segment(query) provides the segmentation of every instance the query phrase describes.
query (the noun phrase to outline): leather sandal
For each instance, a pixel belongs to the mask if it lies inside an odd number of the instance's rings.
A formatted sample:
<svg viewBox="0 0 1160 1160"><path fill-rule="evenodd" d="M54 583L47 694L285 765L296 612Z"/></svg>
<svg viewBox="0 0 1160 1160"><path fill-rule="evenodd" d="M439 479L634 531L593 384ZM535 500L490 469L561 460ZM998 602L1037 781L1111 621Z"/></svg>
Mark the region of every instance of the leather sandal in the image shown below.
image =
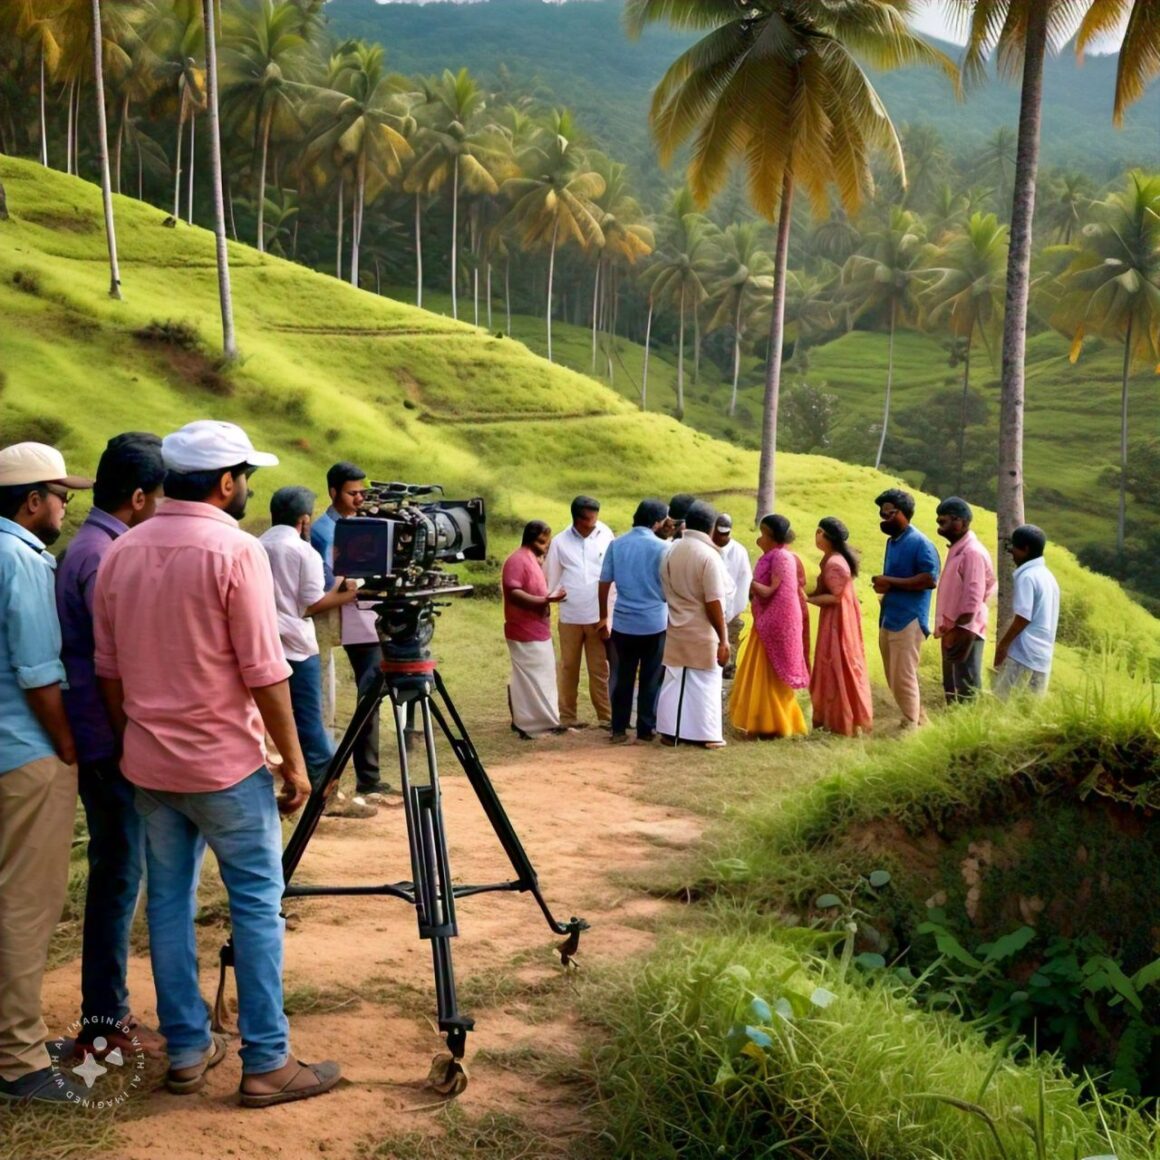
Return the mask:
<svg viewBox="0 0 1160 1160"><path fill-rule="evenodd" d="M323 1061L316 1064L298 1064L298 1068L277 1091L265 1093L247 1092L242 1086L239 1090L242 1107L262 1108L309 1098L325 1093L337 1085L341 1077L340 1065L333 1061ZM312 1074L316 1082L291 1090L289 1085L295 1082L304 1071Z"/></svg>
<svg viewBox="0 0 1160 1160"><path fill-rule="evenodd" d="M211 1045L200 1065L195 1065L198 1069L195 1073L183 1078L177 1078L174 1072L191 1070L186 1068L170 1069L166 1075L165 1086L170 1093L182 1095L195 1093L205 1086L207 1071L216 1066L224 1059L227 1049L228 1039L226 1035L213 1032Z"/></svg>

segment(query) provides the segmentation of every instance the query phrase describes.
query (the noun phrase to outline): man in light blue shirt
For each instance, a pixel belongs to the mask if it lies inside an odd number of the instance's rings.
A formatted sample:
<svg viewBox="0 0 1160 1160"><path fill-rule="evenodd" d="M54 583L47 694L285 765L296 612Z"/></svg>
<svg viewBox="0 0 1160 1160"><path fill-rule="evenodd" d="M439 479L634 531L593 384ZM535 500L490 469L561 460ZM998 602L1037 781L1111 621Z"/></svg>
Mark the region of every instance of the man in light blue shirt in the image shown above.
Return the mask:
<svg viewBox="0 0 1160 1160"><path fill-rule="evenodd" d="M633 692L639 675L636 728L638 741L647 742L655 737L657 699L661 685L668 612L660 577L660 565L670 546L659 536L668 516L668 507L661 500L649 499L638 504L631 529L608 546L602 565L598 593L601 636L608 642L611 668L611 742L619 745L628 741L627 731L632 713ZM610 625L608 612L609 594L614 583L616 587L615 605Z"/></svg>
<svg viewBox="0 0 1160 1160"><path fill-rule="evenodd" d="M45 548L59 538L71 489L92 487L92 481L68 475L60 451L43 444L27 442L0 449L0 883L0 1102L15 1100L67 1102L70 1092L55 1083L41 1013L41 988L49 943L64 904L77 795L76 752L61 693L65 676L54 590L55 563Z"/></svg>
<svg viewBox="0 0 1160 1160"><path fill-rule="evenodd" d="M1045 533L1035 525L1021 525L1012 532L1007 548L1015 564L1012 622L997 646L994 662L996 673L993 689L996 695L1004 699L1015 689L1022 686L1041 696L1047 691L1059 618L1060 596L1058 583L1045 564L1043 557L1047 541Z"/></svg>

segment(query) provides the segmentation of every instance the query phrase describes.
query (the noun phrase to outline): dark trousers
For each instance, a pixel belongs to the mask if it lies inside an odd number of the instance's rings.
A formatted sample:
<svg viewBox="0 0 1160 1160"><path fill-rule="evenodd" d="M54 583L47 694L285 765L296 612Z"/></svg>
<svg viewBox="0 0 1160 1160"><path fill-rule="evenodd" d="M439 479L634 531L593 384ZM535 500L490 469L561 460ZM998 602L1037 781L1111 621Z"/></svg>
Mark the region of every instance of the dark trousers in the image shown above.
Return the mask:
<svg viewBox="0 0 1160 1160"><path fill-rule="evenodd" d="M945 647L942 652L942 677L945 696L948 705L969 700L975 697L982 688L983 663L985 642L983 638L976 636L966 655L958 661L951 660Z"/></svg>
<svg viewBox="0 0 1160 1160"><path fill-rule="evenodd" d="M316 784L323 776L334 753L334 743L323 721L322 700L322 675L320 658L317 654L302 661L289 660L292 671L289 683L293 713L298 737L311 783Z"/></svg>
<svg viewBox="0 0 1160 1160"><path fill-rule="evenodd" d="M622 633L612 630L609 642L610 673L611 727L614 734L626 732L632 715L633 692L639 675L639 685L636 726L638 737L647 738L655 734L657 701L663 678L663 660L666 632L640 635Z"/></svg>
<svg viewBox="0 0 1160 1160"><path fill-rule="evenodd" d="M79 794L85 810L89 834L88 855L89 874L84 913L81 982L83 1019L98 1021L103 1019L122 1020L129 1012L126 978L130 932L144 868L144 825L135 807L135 789L121 774L116 759L80 764L78 772ZM100 1034L100 1022L94 1022L92 1037Z"/></svg>
<svg viewBox="0 0 1160 1160"><path fill-rule="evenodd" d="M353 752L353 761L356 773L356 791L362 793L377 792L381 790L379 759L379 715L375 712L357 739ZM382 658L382 650L378 642L343 646L353 669L360 698L370 691L378 674Z"/></svg>

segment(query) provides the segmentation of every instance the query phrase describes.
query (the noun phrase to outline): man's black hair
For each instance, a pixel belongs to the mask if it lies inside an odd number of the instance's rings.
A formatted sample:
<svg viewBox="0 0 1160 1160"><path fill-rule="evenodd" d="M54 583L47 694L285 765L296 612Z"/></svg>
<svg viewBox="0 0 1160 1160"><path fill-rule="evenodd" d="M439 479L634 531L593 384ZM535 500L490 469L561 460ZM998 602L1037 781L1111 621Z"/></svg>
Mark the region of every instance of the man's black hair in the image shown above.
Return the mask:
<svg viewBox="0 0 1160 1160"><path fill-rule="evenodd" d="M915 507L914 497L908 492L899 488L891 488L881 493L874 501L879 508L888 502L892 505L906 517L908 521L913 518Z"/></svg>
<svg viewBox="0 0 1160 1160"><path fill-rule="evenodd" d="M710 535L715 525L717 515L716 510L706 501L694 500L687 509L684 515L684 522L687 529Z"/></svg>
<svg viewBox="0 0 1160 1160"><path fill-rule="evenodd" d="M303 515L311 515L314 509L316 497L314 492L305 486L293 485L280 488L272 495L270 502L271 521L273 526L295 526Z"/></svg>
<svg viewBox="0 0 1160 1160"><path fill-rule="evenodd" d="M521 544L522 547L529 547L533 544L543 535L551 532L550 526L545 522L541 520L532 520L527 523L523 530Z"/></svg>
<svg viewBox="0 0 1160 1160"><path fill-rule="evenodd" d="M662 501L658 499L643 499L638 505L633 517L633 526L651 528L665 519L669 511L668 506Z"/></svg>
<svg viewBox="0 0 1160 1160"><path fill-rule="evenodd" d="M35 492L43 497L48 494L47 486L43 483L30 483L4 486L0 488L0 517L14 520L16 516L24 505L29 494Z"/></svg>
<svg viewBox="0 0 1160 1160"><path fill-rule="evenodd" d="M936 510L936 515L944 515L960 519L969 524L973 519L973 512L969 504L959 496L951 496L941 501Z"/></svg>
<svg viewBox="0 0 1160 1160"><path fill-rule="evenodd" d="M137 488L149 495L163 483L166 473L161 454L161 437L145 432L127 432L110 439L99 460L93 490L93 506L105 512L115 512L128 504Z"/></svg>
<svg viewBox="0 0 1160 1160"><path fill-rule="evenodd" d="M761 526L767 530L776 544L783 545L792 543L795 537L788 518L779 514L769 514L761 519Z"/></svg>
<svg viewBox="0 0 1160 1160"><path fill-rule="evenodd" d="M581 495L575 497L572 502L570 508L572 518L574 521L580 517L582 513L589 511L595 512L599 512L601 507L599 500L588 496Z"/></svg>
<svg viewBox="0 0 1160 1160"><path fill-rule="evenodd" d="M1033 559L1042 557L1045 551L1047 540L1045 533L1037 525L1024 524L1014 529L1011 534L1010 539L1012 546L1028 551L1029 557Z"/></svg>
<svg viewBox="0 0 1160 1160"><path fill-rule="evenodd" d="M349 461L341 461L334 464L327 472L327 483L328 491L339 492L345 483L362 481L367 478L366 473L355 464Z"/></svg>
<svg viewBox="0 0 1160 1160"><path fill-rule="evenodd" d="M228 473L235 480L246 472L248 465L244 462L231 467L190 472L167 471L164 480L165 496L170 499L204 503L216 489L222 476Z"/></svg>
<svg viewBox="0 0 1160 1160"><path fill-rule="evenodd" d="M674 521L679 523L686 520L688 509L696 502L696 497L688 493L678 493L671 498L669 505L669 515Z"/></svg>

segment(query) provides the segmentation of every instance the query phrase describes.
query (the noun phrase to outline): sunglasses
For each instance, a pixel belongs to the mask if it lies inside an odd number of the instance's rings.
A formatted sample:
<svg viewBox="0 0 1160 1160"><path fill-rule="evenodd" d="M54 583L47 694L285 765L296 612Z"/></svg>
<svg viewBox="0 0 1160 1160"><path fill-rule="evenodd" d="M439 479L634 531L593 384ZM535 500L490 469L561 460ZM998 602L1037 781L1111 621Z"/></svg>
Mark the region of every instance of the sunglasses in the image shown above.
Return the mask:
<svg viewBox="0 0 1160 1160"><path fill-rule="evenodd" d="M51 483L46 483L44 486L46 492L56 497L61 501L63 506L67 507L74 496L66 489Z"/></svg>

